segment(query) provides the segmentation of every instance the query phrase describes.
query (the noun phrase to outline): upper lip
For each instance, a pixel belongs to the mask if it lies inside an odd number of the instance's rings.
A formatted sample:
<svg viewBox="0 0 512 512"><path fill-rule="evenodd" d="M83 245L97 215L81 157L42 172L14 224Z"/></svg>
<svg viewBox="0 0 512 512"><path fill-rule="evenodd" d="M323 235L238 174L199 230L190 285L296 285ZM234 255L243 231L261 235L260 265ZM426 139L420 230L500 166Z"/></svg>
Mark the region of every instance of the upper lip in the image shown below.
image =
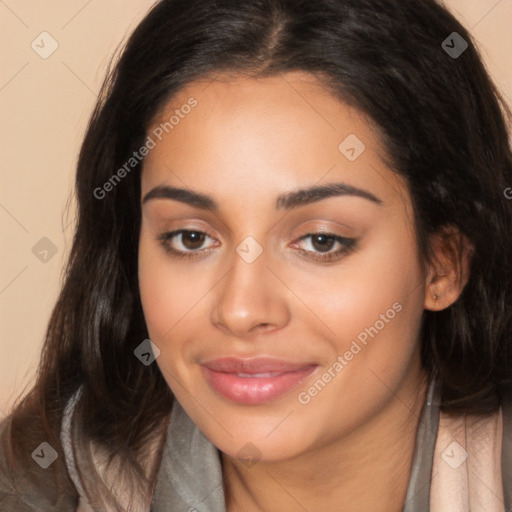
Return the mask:
<svg viewBox="0 0 512 512"><path fill-rule="evenodd" d="M236 357L223 357L202 362L201 364L211 370L220 372L231 373L243 373L254 374L272 372L282 372L280 373L292 372L310 367L315 365L311 363L293 363L269 357L240 358Z"/></svg>

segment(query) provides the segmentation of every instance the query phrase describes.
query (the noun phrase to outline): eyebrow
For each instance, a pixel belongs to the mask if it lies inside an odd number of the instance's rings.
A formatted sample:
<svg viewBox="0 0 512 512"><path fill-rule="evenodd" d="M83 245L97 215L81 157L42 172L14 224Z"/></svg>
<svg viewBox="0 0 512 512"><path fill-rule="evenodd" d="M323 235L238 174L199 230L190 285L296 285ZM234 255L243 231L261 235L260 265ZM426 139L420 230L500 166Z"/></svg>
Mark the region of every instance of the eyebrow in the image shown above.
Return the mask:
<svg viewBox="0 0 512 512"><path fill-rule="evenodd" d="M299 189L279 196L275 202L276 209L280 209L289 210L311 204L331 197L344 196L351 196L363 198L379 205L383 201L368 191L342 183L330 183L325 185ZM219 205L214 199L207 195L185 189L165 185L161 185L154 188L147 193L142 200L142 205L153 199L169 199L178 201L200 209L215 211L219 211Z"/></svg>

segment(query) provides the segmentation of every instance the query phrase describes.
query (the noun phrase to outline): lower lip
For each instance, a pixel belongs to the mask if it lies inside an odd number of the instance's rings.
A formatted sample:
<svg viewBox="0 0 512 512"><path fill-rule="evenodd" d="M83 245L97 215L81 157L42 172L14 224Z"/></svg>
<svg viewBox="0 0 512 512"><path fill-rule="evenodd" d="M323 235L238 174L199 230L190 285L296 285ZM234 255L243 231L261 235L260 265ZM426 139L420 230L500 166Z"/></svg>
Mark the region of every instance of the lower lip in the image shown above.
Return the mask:
<svg viewBox="0 0 512 512"><path fill-rule="evenodd" d="M317 366L311 366L292 372L288 372L272 377L250 377L244 378L232 373L218 372L202 366L203 372L207 381L213 389L226 398L238 403L251 405L264 403L280 396L289 391L296 386L315 370Z"/></svg>

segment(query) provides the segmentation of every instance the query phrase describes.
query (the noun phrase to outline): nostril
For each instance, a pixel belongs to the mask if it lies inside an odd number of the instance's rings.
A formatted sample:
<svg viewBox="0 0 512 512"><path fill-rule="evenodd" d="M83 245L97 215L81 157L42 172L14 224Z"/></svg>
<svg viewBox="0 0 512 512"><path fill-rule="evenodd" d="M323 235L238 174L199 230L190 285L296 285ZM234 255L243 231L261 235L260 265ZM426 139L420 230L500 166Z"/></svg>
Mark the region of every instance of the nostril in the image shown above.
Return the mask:
<svg viewBox="0 0 512 512"><path fill-rule="evenodd" d="M256 325L250 330L255 331L265 331L271 328L272 326L272 324L268 323L261 323Z"/></svg>

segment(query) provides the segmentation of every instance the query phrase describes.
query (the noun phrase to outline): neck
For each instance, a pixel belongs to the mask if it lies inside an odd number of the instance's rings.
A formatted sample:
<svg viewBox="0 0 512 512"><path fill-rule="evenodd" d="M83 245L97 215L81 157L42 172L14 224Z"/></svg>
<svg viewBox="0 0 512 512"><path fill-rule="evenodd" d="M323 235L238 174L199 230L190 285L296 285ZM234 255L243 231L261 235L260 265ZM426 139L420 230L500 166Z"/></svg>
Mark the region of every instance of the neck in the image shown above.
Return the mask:
<svg viewBox="0 0 512 512"><path fill-rule="evenodd" d="M346 512L359 512L366 509L375 512L400 512L403 507L410 477L417 430L428 386L426 375L422 370L414 386L409 382L368 422L341 438L285 461L259 462L249 469L237 460L222 454L223 474L227 511L264 512L318 510L342 510Z"/></svg>

